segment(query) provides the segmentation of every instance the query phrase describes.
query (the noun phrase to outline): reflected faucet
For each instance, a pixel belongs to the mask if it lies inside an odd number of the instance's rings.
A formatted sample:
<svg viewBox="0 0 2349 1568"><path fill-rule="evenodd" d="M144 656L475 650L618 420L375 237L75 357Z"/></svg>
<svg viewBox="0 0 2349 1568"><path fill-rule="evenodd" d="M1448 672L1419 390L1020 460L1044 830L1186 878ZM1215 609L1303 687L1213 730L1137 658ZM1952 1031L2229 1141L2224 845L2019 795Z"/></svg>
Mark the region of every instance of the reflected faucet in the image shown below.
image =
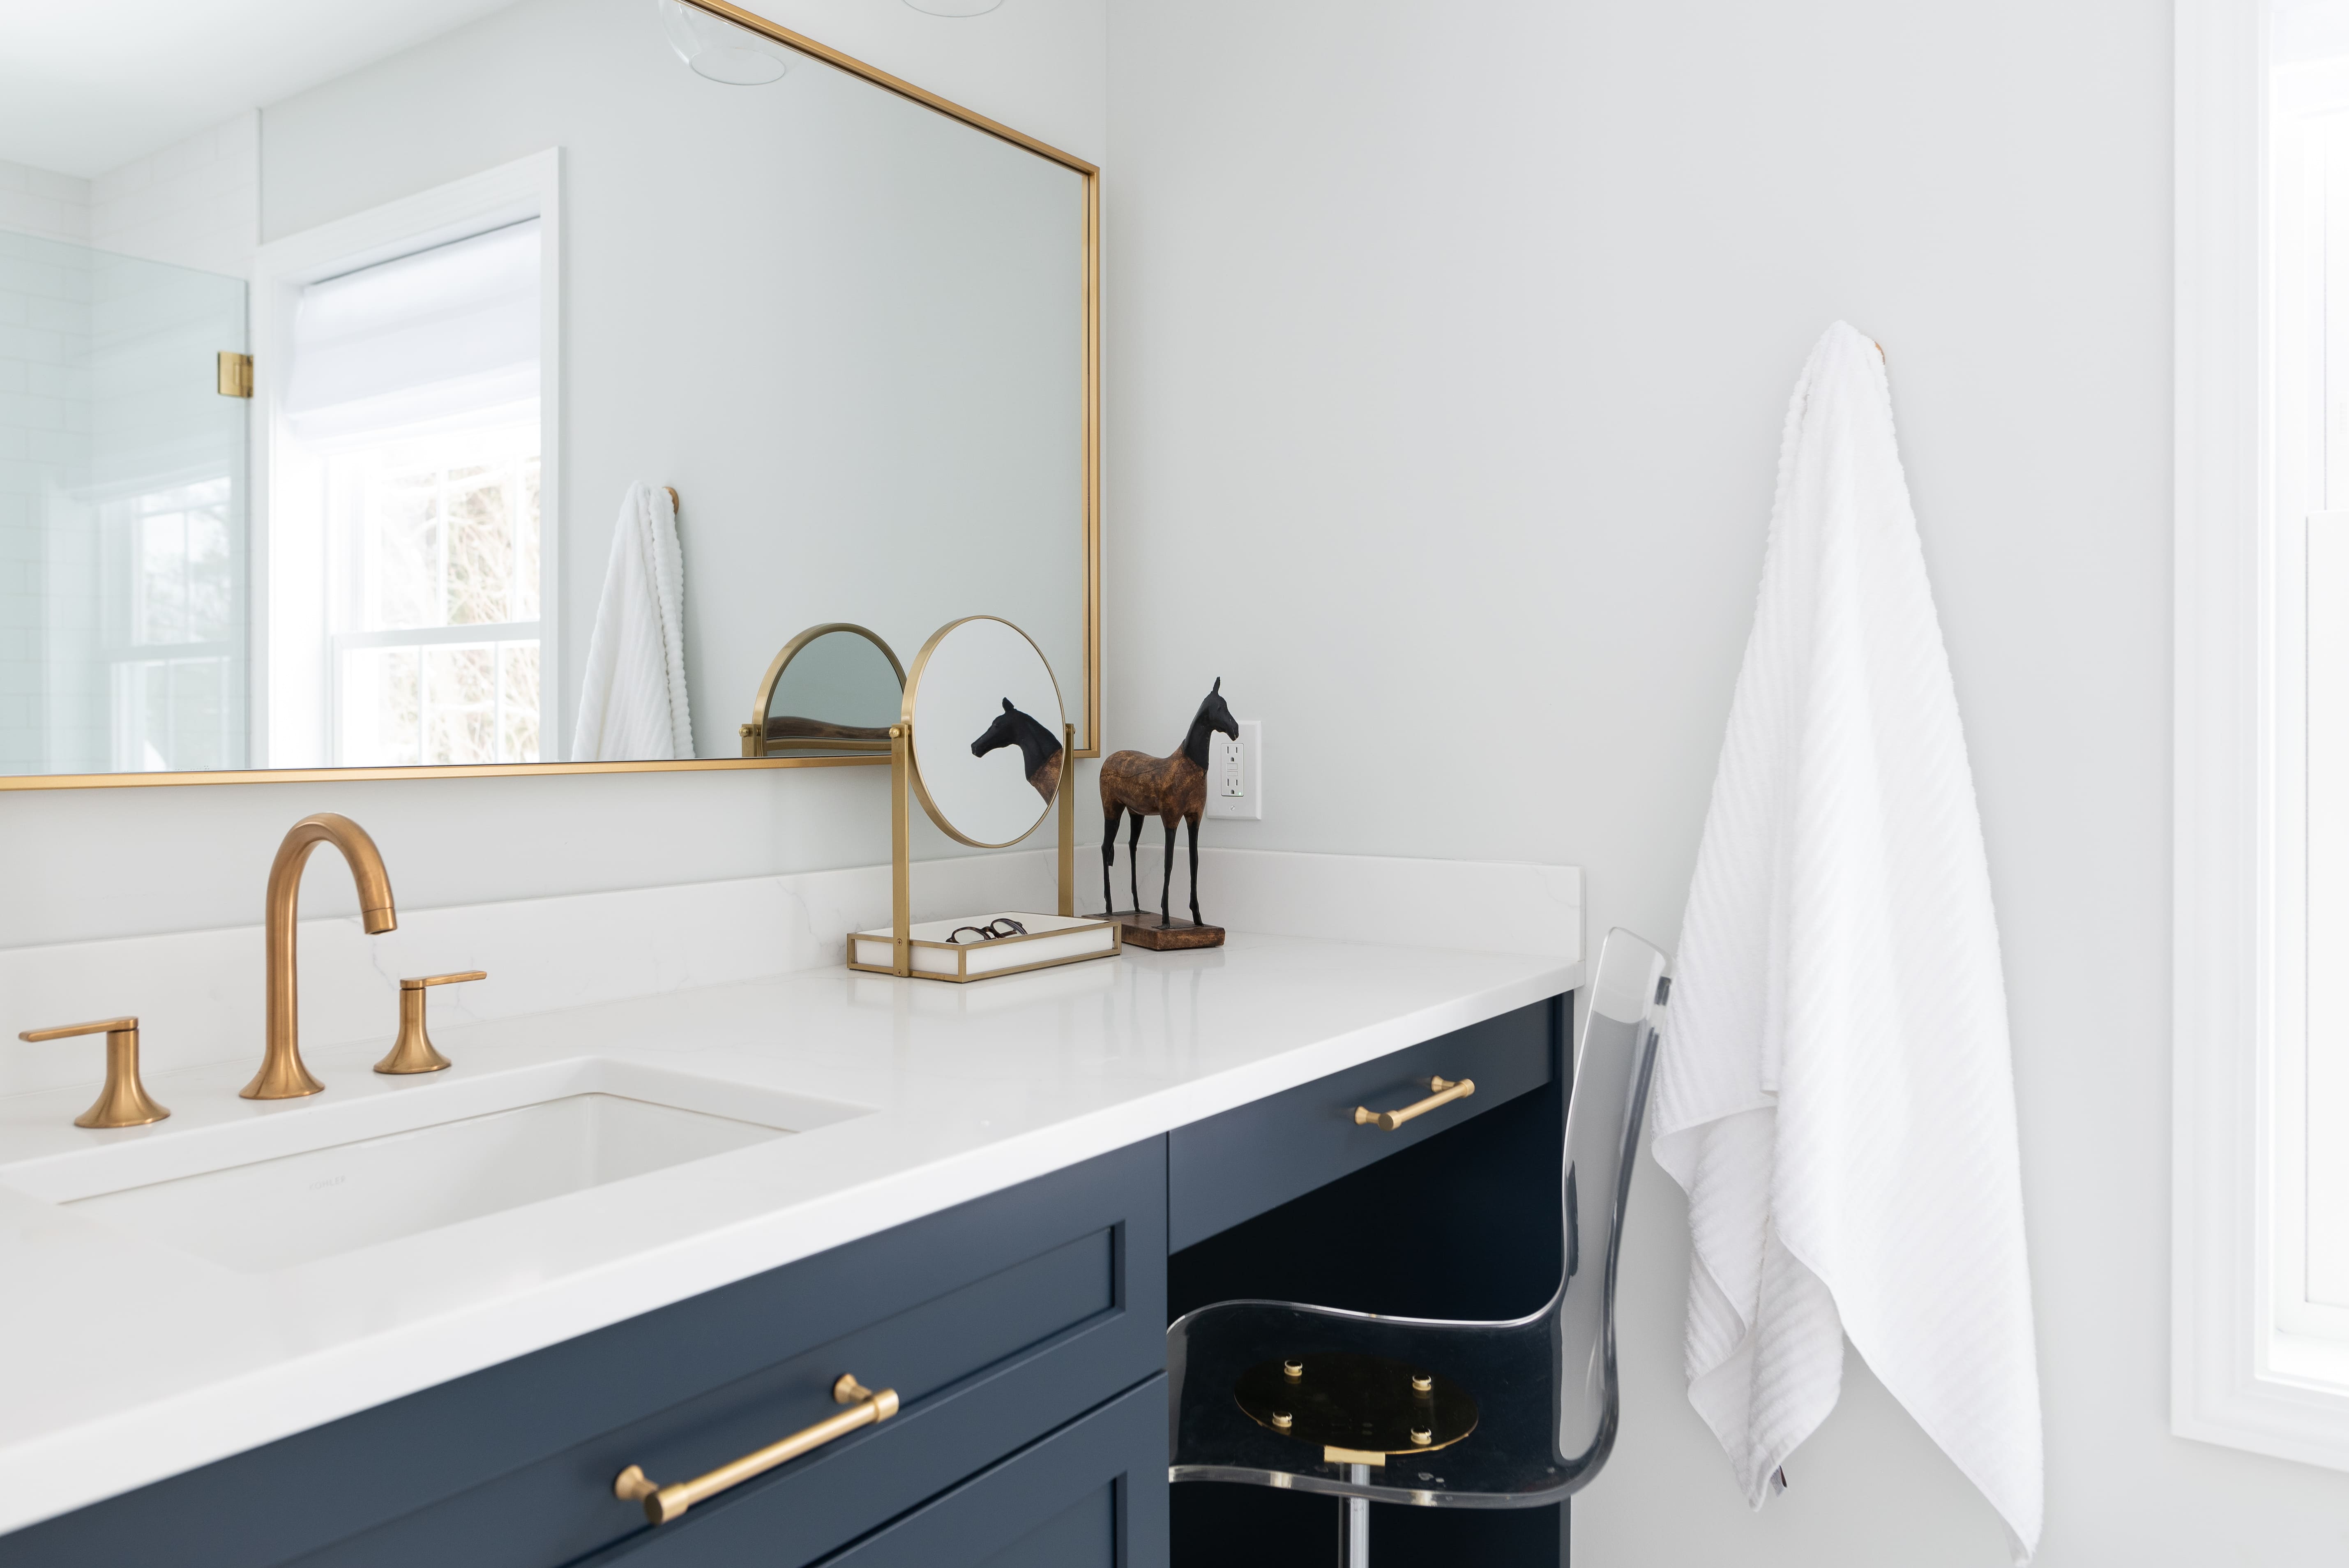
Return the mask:
<svg viewBox="0 0 2349 1568"><path fill-rule="evenodd" d="M370 836L355 822L338 814L319 812L296 822L282 842L270 870L266 896L266 1010L264 1058L259 1072L239 1093L244 1098L274 1099L299 1097L321 1092L325 1086L308 1073L299 1054L296 971L297 905L302 872L312 852L321 843L332 844L346 859L358 889L364 929L378 935L397 928L394 900L382 858Z"/></svg>

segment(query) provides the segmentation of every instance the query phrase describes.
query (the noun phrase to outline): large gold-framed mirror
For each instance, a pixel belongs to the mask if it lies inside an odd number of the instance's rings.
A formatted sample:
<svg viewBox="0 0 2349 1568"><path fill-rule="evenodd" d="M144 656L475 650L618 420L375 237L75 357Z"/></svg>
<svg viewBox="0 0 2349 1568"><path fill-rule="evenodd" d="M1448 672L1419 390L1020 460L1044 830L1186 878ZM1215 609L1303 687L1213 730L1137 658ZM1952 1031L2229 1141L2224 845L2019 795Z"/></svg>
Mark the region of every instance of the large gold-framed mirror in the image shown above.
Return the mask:
<svg viewBox="0 0 2349 1568"><path fill-rule="evenodd" d="M53 233L0 227L0 294L51 288L77 316L61 337L90 396L60 418L9 541L39 586L0 616L0 788L887 764L885 748L746 747L740 695L796 628L848 622L902 648L956 618L999 615L1025 628L1067 682L1077 757L1099 754L1098 188L1094 166L721 0L481 0L418 22L392 0L358 0L271 26L314 28L302 70L160 96L135 75L87 90L102 17L54 29L58 60L13 59L0 150L65 196ZM197 149L232 211L141 229L113 193L191 166Z"/></svg>

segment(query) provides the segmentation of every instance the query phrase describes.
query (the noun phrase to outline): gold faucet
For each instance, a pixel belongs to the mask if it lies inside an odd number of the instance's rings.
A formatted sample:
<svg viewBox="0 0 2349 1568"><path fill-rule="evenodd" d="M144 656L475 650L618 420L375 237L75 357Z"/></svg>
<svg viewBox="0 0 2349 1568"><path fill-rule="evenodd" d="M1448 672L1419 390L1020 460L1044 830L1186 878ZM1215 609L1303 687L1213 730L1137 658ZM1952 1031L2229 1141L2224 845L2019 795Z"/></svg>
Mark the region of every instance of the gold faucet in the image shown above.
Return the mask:
<svg viewBox="0 0 2349 1568"><path fill-rule="evenodd" d="M79 1127L115 1128L145 1125L165 1119L172 1113L147 1094L140 1078L139 1019L135 1016L121 1017L19 1033L19 1040L36 1043L100 1033L105 1033L107 1049L105 1085L99 1096L73 1124Z"/></svg>
<svg viewBox="0 0 2349 1568"><path fill-rule="evenodd" d="M270 870L266 896L266 1007L264 1058L259 1072L239 1093L244 1098L274 1099L299 1097L321 1092L325 1086L308 1073L299 1054L296 973L296 917L302 871L311 853L321 843L332 844L347 862L359 893L363 928L370 934L380 934L397 928L394 899L380 854L364 828L340 814L318 813L298 821L283 840Z"/></svg>
<svg viewBox="0 0 2349 1568"><path fill-rule="evenodd" d="M391 1051L373 1066L376 1073L388 1075L413 1075L444 1070L453 1064L431 1044L427 1028L426 988L487 979L487 971L473 971L400 980L400 1029Z"/></svg>

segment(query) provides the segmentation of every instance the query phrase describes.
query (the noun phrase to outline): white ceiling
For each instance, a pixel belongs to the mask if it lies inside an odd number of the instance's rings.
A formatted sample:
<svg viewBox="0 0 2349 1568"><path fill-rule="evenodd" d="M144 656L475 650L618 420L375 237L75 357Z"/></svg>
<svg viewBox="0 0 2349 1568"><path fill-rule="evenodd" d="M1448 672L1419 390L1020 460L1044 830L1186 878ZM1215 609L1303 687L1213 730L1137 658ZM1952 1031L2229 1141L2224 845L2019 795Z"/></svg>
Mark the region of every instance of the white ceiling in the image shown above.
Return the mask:
<svg viewBox="0 0 2349 1568"><path fill-rule="evenodd" d="M512 0L0 0L0 159L86 178L119 166L246 110L268 105L502 7Z"/></svg>

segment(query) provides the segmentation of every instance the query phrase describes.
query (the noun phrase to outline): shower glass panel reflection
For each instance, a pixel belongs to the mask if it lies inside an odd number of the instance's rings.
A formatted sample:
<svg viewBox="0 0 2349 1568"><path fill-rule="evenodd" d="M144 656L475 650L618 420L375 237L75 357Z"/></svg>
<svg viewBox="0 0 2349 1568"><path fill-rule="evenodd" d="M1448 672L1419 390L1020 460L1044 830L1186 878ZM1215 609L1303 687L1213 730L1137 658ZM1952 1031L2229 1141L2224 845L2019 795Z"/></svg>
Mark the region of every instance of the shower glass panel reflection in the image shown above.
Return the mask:
<svg viewBox="0 0 2349 1568"><path fill-rule="evenodd" d="M239 768L246 765L246 400L219 393L217 355L246 348L247 286L243 280L111 254L72 244L0 231L0 772L41 774Z"/></svg>

